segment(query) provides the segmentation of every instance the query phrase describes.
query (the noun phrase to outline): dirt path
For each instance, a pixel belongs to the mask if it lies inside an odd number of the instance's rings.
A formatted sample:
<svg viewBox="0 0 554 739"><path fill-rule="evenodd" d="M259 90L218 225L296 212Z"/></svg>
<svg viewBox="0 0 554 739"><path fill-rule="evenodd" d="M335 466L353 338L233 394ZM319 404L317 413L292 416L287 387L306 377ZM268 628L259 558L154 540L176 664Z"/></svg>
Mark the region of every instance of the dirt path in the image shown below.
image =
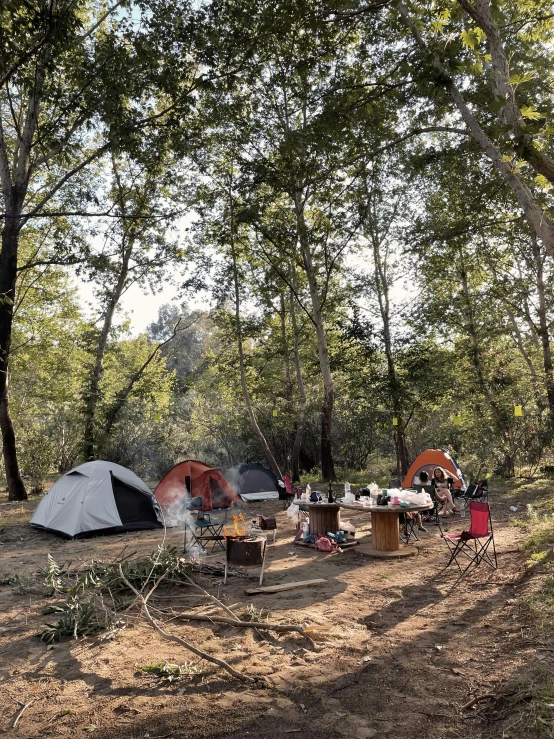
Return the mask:
<svg viewBox="0 0 554 739"><path fill-rule="evenodd" d="M418 557L385 562L362 557L355 548L336 555L326 555L292 545L293 526L272 502L256 506L255 511L278 517L278 544L269 547L265 585L321 577L328 581L321 587L248 597L243 590L252 580L236 577L223 587L220 578L205 578L202 583L240 614L251 604L269 611L273 622L307 623L321 627L315 653L296 635L267 642L255 635L223 626L174 622L167 627L251 675L264 677L270 687L255 690L203 664L175 645L164 641L142 622L127 628L115 640L85 639L65 641L49 649L34 636L49 618L40 614L46 601L32 576L46 564L48 552L60 562L71 560L74 566L94 558L107 562L125 553L150 554L161 541L160 531L67 542L29 528L25 523L34 504L0 505L0 571L4 583L0 588L0 729L5 737L92 736L102 739L245 737L252 739L297 735L305 739L422 736L431 739L523 736L506 732L506 722L486 723L477 708L463 711L461 707L475 695L495 693L536 664L537 649L527 643L516 602L526 585L524 556L517 550L522 536L507 523L509 502L495 505L496 537L500 568L496 571L481 569L453 590L454 572L438 577L445 562L445 547L434 527L420 537ZM167 661L173 663L194 662L204 673L171 683L137 672L143 666ZM190 608L201 602L193 595L175 591L154 604L160 607ZM358 525L358 538L370 530L369 514L355 514L349 518ZM181 548L181 532L170 530L167 543ZM540 659L550 669L554 652L543 652ZM14 730L11 725L24 704L29 704ZM464 522L457 520L450 525L456 531Z"/></svg>

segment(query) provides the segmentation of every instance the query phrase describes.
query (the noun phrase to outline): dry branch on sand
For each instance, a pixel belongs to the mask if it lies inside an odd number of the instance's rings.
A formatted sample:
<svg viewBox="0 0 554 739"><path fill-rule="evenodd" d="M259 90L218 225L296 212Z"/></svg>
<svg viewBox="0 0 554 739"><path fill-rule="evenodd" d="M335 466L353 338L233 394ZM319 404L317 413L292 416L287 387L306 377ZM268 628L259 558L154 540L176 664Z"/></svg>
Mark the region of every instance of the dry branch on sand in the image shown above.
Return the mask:
<svg viewBox="0 0 554 739"><path fill-rule="evenodd" d="M49 625L40 635L45 641L55 641L69 635L77 636L124 625L123 616L142 619L163 638L178 644L195 655L223 669L236 678L254 684L256 679L239 671L223 660L201 649L168 630L164 618L201 621L228 625L235 628L252 629L262 638L274 643L269 633L298 633L315 650L315 644L309 629L297 624L275 624L259 618L240 618L218 598L193 580L190 574L190 564L181 559L174 549L161 547L149 557L130 562L128 557L105 564L94 562L72 573L50 558L45 575L45 584L50 595L63 595L64 600L48 607L45 612L56 613L60 621ZM210 600L224 615L199 614L189 611L180 613L170 609L168 613L164 613L164 595L160 589L160 585L185 587ZM136 605L140 608L140 615L130 613ZM156 593L156 606L148 602Z"/></svg>
<svg viewBox="0 0 554 739"><path fill-rule="evenodd" d="M272 631L282 633L291 632L298 633L310 643L311 647L315 649L315 644L312 638L306 632L302 626L296 625L284 625L258 621L252 622L239 620L236 617L232 619L213 615L206 615L190 613L182 613L174 615L176 619L190 620L227 624L234 627L251 628L250 629Z"/></svg>
<svg viewBox="0 0 554 739"><path fill-rule="evenodd" d="M161 580L156 583L146 597L133 587L125 577L121 568L120 569L121 579L129 588L134 593L136 598L141 605L141 609L147 621L156 632L165 639L176 643L200 657L222 668L238 679L252 683L256 683L255 679L236 670L226 662L197 648L177 635L171 634L160 627L149 611L147 603L149 597L153 592Z"/></svg>

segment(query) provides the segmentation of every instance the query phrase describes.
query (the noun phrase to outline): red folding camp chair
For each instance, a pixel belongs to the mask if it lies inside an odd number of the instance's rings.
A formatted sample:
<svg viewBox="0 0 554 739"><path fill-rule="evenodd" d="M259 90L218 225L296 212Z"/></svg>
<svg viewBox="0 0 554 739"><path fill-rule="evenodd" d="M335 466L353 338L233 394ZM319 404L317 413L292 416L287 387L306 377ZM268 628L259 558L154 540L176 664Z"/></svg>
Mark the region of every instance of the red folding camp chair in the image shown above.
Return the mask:
<svg viewBox="0 0 554 739"><path fill-rule="evenodd" d="M478 566L483 561L495 570L498 566L489 504L476 501L470 501L469 506L471 521L470 529L456 534L449 534L441 531L441 536L448 545L450 552L450 558L445 569L455 561L460 571L460 580L473 565ZM463 569L458 558L470 559L468 565ZM492 553L488 550L492 543Z"/></svg>

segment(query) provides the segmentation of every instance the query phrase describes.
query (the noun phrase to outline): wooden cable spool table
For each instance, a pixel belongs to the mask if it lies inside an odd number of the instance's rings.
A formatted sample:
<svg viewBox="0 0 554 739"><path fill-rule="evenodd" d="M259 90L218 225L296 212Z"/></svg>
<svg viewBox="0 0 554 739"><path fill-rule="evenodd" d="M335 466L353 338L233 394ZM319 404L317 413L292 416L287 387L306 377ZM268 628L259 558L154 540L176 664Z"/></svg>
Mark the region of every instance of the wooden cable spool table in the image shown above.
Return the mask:
<svg viewBox="0 0 554 739"><path fill-rule="evenodd" d="M399 517L400 513L419 512L430 510L433 506L423 506L411 505L406 507L398 506L366 506L353 504L339 503L339 507L343 508L371 513L372 537L372 547L365 549L364 553L368 556L380 558L392 558L410 556L418 552L414 547L406 546L400 547L400 536Z"/></svg>
<svg viewBox="0 0 554 739"><path fill-rule="evenodd" d="M295 499L294 503L298 505L302 508L306 507L309 512L309 534L314 534L317 536L327 536L327 534L336 534L340 529L340 505L335 502L331 503L306 501L306 500ZM339 548L343 549L358 546L358 541L349 540L339 544ZM314 544L303 543L302 539L294 542L296 545L310 547L314 548Z"/></svg>
<svg viewBox="0 0 554 739"><path fill-rule="evenodd" d="M317 502L295 499L293 502L301 507L309 507L309 533L324 536L328 533L336 534L340 527L340 505L337 503L329 503Z"/></svg>

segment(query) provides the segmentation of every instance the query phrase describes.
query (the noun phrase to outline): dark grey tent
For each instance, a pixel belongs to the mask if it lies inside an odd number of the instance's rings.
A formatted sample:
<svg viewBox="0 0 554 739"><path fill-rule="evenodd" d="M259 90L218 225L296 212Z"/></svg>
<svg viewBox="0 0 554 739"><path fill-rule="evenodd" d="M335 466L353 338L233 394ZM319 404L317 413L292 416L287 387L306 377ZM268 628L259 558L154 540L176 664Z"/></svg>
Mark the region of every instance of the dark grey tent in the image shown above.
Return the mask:
<svg viewBox="0 0 554 739"><path fill-rule="evenodd" d="M227 481L240 496L244 501L266 500L277 499L284 497L285 491L284 485L271 470L258 463L243 463L234 466L223 471L224 476Z"/></svg>

